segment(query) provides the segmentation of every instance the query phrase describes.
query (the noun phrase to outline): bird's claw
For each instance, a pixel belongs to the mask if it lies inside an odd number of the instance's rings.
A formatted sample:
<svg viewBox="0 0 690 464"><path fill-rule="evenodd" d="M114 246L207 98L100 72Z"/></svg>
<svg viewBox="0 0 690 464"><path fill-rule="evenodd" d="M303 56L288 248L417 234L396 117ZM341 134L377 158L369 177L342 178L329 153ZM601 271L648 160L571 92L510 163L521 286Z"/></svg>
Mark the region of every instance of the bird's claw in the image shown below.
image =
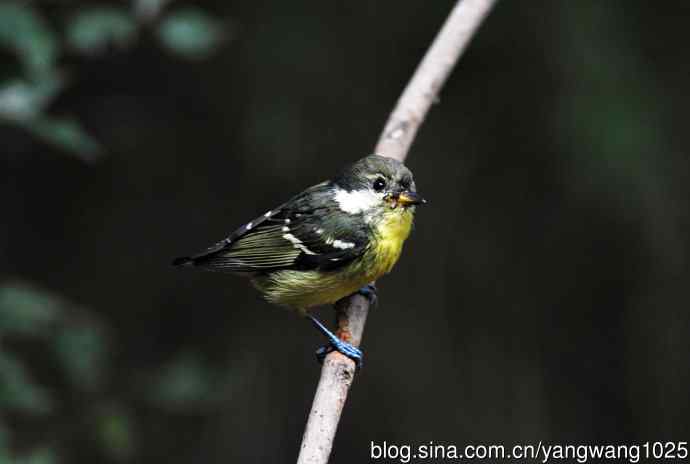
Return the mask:
<svg viewBox="0 0 690 464"><path fill-rule="evenodd" d="M310 319L317 329L326 336L329 342L326 346L319 348L316 352L316 356L319 363L323 363L323 361L328 354L333 351L337 351L351 359L356 363L357 368L361 368L363 361L363 355L362 351L353 345L342 340L341 340L329 330L317 319L311 315L307 315L307 318Z"/></svg>
<svg viewBox="0 0 690 464"><path fill-rule="evenodd" d="M331 352L336 351L346 356L355 362L357 369L361 368L363 364L363 355L362 351L353 345L344 341L338 340L338 343L330 343L317 349L315 354L318 362L322 365L326 356Z"/></svg>

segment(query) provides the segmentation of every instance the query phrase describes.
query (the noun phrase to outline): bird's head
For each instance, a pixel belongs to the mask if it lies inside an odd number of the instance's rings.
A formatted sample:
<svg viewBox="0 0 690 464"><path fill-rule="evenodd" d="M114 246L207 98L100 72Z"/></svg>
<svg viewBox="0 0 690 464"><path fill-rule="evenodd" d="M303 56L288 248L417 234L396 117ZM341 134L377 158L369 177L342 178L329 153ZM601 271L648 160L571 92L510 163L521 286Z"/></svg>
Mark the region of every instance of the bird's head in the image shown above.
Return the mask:
<svg viewBox="0 0 690 464"><path fill-rule="evenodd" d="M341 210L349 214L361 214L369 222L393 215L402 215L413 214L416 206L427 202L417 192L412 173L405 165L394 159L375 155L370 155L356 162L344 170L334 181L335 187L334 198Z"/></svg>

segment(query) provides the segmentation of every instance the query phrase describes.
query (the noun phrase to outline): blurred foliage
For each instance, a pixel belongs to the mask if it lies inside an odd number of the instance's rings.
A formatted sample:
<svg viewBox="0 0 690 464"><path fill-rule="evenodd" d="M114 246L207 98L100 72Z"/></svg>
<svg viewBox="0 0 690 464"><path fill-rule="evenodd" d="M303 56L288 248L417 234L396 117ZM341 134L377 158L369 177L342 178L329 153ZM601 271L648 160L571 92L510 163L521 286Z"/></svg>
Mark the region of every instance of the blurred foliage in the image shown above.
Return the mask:
<svg viewBox="0 0 690 464"><path fill-rule="evenodd" d="M0 408L13 414L29 414L36 419L54 414L59 407L55 389L59 382L51 386L44 385L32 374L28 361L37 353L26 349L27 344L53 358L52 363L56 366L61 379L69 383L76 392L92 391L99 385L105 369L106 338L99 322L94 319L90 311L76 306L55 294L21 282L8 282L0 287L0 387ZM30 455L17 462L48 462L52 453L49 448L32 451ZM0 421L0 429L6 430Z"/></svg>
<svg viewBox="0 0 690 464"><path fill-rule="evenodd" d="M45 336L50 328L55 325L59 315L59 302L54 296L38 292L22 284L0 286L0 334L16 334L33 337Z"/></svg>
<svg viewBox="0 0 690 464"><path fill-rule="evenodd" d="M212 377L214 372L208 367L204 365L198 357L190 353L185 353L180 355L168 365L164 365L151 384L150 397L151 401L164 408L176 409L189 407L196 402L202 401L208 404L213 404L215 394L211 391L211 385L217 384Z"/></svg>
<svg viewBox="0 0 690 464"><path fill-rule="evenodd" d="M603 2L579 5L563 4L562 14L574 19L567 25L576 26L581 32L584 27L587 44L582 43L572 29L563 31L563 43L569 59L563 63L570 76L568 83L574 91L564 95L558 121L564 140L578 139L588 144L587 149L569 153L574 159L572 165L574 172L581 171L581 179L589 179L599 189L606 189L612 177L625 186L620 193L626 196L631 190L639 194L645 188L659 188L650 172L655 164L655 152L668 150L664 141L665 114L660 101L654 94L655 88L644 62L630 47L629 31L620 25L604 26L610 23L609 18L615 9L613 5ZM572 151L573 144L563 147L564 151Z"/></svg>
<svg viewBox="0 0 690 464"><path fill-rule="evenodd" d="M0 405L3 409L14 410L37 414L48 413L52 408L52 401L48 392L41 387L35 384L26 371L24 364L6 353L0 353L0 382L2 386L2 391L0 394Z"/></svg>
<svg viewBox="0 0 690 464"><path fill-rule="evenodd" d="M135 450L134 435L136 429L130 412L120 404L106 404L100 407L97 416L97 423L96 427L98 436L97 440L101 445L105 455L115 461L122 461L131 458L134 454Z"/></svg>
<svg viewBox="0 0 690 464"><path fill-rule="evenodd" d="M0 462L10 464L55 464L58 462L53 451L50 449L40 448L32 451L22 456L13 456L0 450Z"/></svg>
<svg viewBox="0 0 690 464"><path fill-rule="evenodd" d="M124 48L129 45L134 38L137 28L136 20L126 10L113 7L98 7L79 11L72 17L67 29L66 43L75 50L87 54L105 53L110 46Z"/></svg>
<svg viewBox="0 0 690 464"><path fill-rule="evenodd" d="M112 375L110 342L102 324L90 310L78 307L56 294L22 282L8 282L0 287L0 401L0 409L9 414L4 419L22 417L30 423L37 423L63 413L73 395L88 395L89 403L81 414L92 416L94 440L100 444L102 454L117 462L131 458L135 450L136 442L133 435L136 425L129 410L144 403L164 411L185 414L214 407L228 392L228 383L223 381L221 372L230 372L202 362L197 354L190 352L182 353L154 371L142 376L142 389L135 392L136 398L113 397L106 379ZM0 418L0 463L30 463L56 462L55 452L60 443L52 445L38 443L22 454L11 453L12 436L6 423ZM49 381L37 379L31 369L29 360L48 356L55 370Z"/></svg>
<svg viewBox="0 0 690 464"><path fill-rule="evenodd" d="M78 54L91 61L116 52L125 53L145 37L157 38L161 46L180 57L197 60L209 57L227 37L219 21L200 9L184 6L166 11L167 1L144 0L131 3L130 7L93 3L81 9L67 3L49 8L33 2L9 1L0 3L0 50L14 58L17 66L10 68L7 60L0 76L0 122L23 130L28 137L52 145L85 161L94 161L105 151L99 142L88 133L77 116L56 111L54 104L77 77L65 59ZM93 433L103 455L116 462L131 458L136 445L131 432L135 428L126 399L111 396L106 379L112 369L108 338L101 323L90 310L76 306L53 293L22 282L9 282L0 287L0 407L9 414L0 420L0 463L49 464L57 462L56 452L66 444L37 442L22 445L22 451L13 450L14 437L8 423L23 418L30 423L54 417L66 408L73 394L87 395L92 401L84 415L93 417ZM159 407L184 411L187 403L209 398L208 381L200 365L184 357L156 373L150 373L158 380L141 395ZM30 360L37 356L50 358L56 374L49 381L32 370ZM55 22L57 12L64 20Z"/></svg>
<svg viewBox="0 0 690 464"><path fill-rule="evenodd" d="M94 59L115 49L124 50L134 45L138 37L146 34L148 29L155 28L155 35L164 47L182 57L190 59L202 59L211 55L227 36L220 22L200 9L183 6L170 12L164 11L165 1L142 0L132 3L131 8L118 7L106 4L92 4L82 9L66 4L59 9L66 15L64 31L59 31L57 27L37 5L28 2L8 1L0 3L0 49L12 54L20 64L19 69L0 77L0 123L11 124L25 131L29 135L87 161L93 161L103 154L103 147L84 128L83 124L74 115L54 114L50 106L63 92L69 89L70 80L63 76L70 74L60 60L65 54L78 53Z"/></svg>
<svg viewBox="0 0 690 464"><path fill-rule="evenodd" d="M0 4L0 45L16 54L21 61L29 78L39 78L43 75L52 71L56 63L59 53L58 39L41 15L27 2L6 1Z"/></svg>
<svg viewBox="0 0 690 464"><path fill-rule="evenodd" d="M187 8L175 11L162 20L158 28L158 36L163 44L171 51L187 58L205 58L218 46L227 34L227 29L211 16L198 9Z"/></svg>
<svg viewBox="0 0 690 464"><path fill-rule="evenodd" d="M60 365L66 373L68 378L77 389L90 390L95 390L100 387L102 374L101 370L105 356L104 336L97 330L89 326L76 326L74 327L65 327L56 334L53 349L58 359Z"/></svg>

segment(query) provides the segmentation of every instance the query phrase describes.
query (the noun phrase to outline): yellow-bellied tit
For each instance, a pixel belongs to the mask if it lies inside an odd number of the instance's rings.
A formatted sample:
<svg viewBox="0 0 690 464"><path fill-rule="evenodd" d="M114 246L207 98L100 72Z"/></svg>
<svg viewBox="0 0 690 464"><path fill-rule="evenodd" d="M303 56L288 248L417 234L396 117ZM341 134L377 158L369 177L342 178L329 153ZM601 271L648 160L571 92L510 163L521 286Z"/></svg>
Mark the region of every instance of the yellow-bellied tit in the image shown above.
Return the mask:
<svg viewBox="0 0 690 464"><path fill-rule="evenodd" d="M371 155L361 159L345 169L333 179L308 188L280 206L269 211L241 227L224 239L201 253L176 259L172 264L194 266L208 270L246 275L269 302L293 308L312 321L329 340L330 346L317 352L321 359L329 351L335 349L361 363L362 354L359 349L339 339L310 314L309 310L320 305L329 304L359 291L374 301L375 289L369 284L390 271L399 258L403 245L411 230L416 206L426 202L417 193L411 170L398 161L377 155Z"/></svg>

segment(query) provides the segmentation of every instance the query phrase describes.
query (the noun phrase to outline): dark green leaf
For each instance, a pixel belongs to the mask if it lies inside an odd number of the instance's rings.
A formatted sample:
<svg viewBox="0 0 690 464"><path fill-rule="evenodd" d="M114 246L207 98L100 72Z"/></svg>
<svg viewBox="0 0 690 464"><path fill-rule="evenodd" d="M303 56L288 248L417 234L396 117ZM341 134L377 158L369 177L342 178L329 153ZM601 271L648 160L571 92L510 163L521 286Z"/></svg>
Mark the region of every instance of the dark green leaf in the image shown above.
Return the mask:
<svg viewBox="0 0 690 464"><path fill-rule="evenodd" d="M59 52L57 38L44 21L31 6L23 2L8 1L0 3L0 45L17 53L30 75L34 76L43 74L53 68Z"/></svg>
<svg viewBox="0 0 690 464"><path fill-rule="evenodd" d="M43 388L35 384L21 363L6 353L0 351L0 410L4 408L18 410L36 414L43 414L48 412L53 408L53 403L48 392Z"/></svg>
<svg viewBox="0 0 690 464"><path fill-rule="evenodd" d="M60 331L55 339L55 348L58 359L66 372L71 382L79 389L92 390L98 386L102 377L106 349L104 336L95 326L82 325L74 327L66 327Z"/></svg>
<svg viewBox="0 0 690 464"><path fill-rule="evenodd" d="M11 284L0 287L0 334L7 333L33 336L46 334L48 329L55 324L60 317L60 299L50 293L38 290L22 284Z"/></svg>
<svg viewBox="0 0 690 464"><path fill-rule="evenodd" d="M180 55L189 58L203 58L212 53L222 40L224 35L223 27L220 22L198 9L187 8L189 9L179 10L167 16L160 24L158 30L158 37L167 48Z"/></svg>
<svg viewBox="0 0 690 464"><path fill-rule="evenodd" d="M74 327L66 327L60 331L55 339L55 349L59 362L67 374L70 381L81 390L93 390L99 386L103 371L103 367L106 349L104 337L100 330L92 326L83 325Z"/></svg>
<svg viewBox="0 0 690 464"><path fill-rule="evenodd" d="M86 161L92 161L100 156L102 152L100 145L87 133L84 130L76 119L70 118L62 118L43 117L29 122L27 129L47 142L76 155Z"/></svg>
<svg viewBox="0 0 690 464"><path fill-rule="evenodd" d="M113 7L98 7L77 13L72 19L67 28L67 41L70 47L80 52L90 54L103 52L109 46L125 47L130 43L136 32L136 24L133 19L125 10Z"/></svg>
<svg viewBox="0 0 690 464"><path fill-rule="evenodd" d="M134 439L132 431L133 424L130 415L122 406L115 404L101 408L98 417L98 433L104 449L113 459L120 461L129 459L134 451Z"/></svg>
<svg viewBox="0 0 690 464"><path fill-rule="evenodd" d="M4 82L0 85L0 117L4 118L8 120L18 122L30 120L39 116L47 105L57 94L63 88L63 80L59 75L52 73L46 73L30 81L17 79Z"/></svg>

